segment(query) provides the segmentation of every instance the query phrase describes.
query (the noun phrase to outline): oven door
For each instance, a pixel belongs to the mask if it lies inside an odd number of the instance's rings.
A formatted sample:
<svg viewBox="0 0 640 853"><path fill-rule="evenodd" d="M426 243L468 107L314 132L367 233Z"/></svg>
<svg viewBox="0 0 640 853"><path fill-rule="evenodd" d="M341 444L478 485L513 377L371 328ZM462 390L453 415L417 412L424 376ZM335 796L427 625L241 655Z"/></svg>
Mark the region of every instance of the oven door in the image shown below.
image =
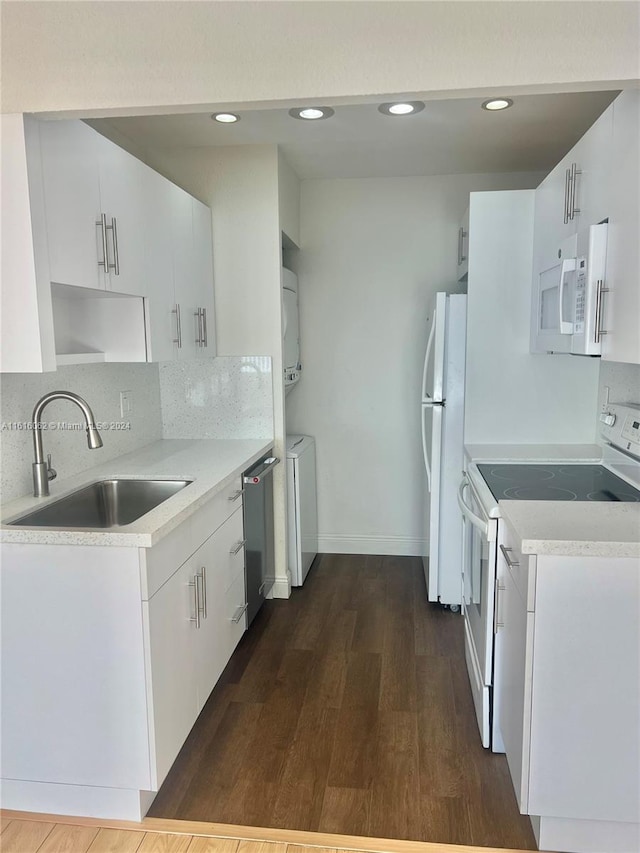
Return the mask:
<svg viewBox="0 0 640 853"><path fill-rule="evenodd" d="M465 475L459 488L458 499L463 518L463 611L465 631L465 655L483 746L489 747L491 742L490 727L490 711L493 662L493 626L496 559L496 533L497 521L487 515L472 485Z"/></svg>

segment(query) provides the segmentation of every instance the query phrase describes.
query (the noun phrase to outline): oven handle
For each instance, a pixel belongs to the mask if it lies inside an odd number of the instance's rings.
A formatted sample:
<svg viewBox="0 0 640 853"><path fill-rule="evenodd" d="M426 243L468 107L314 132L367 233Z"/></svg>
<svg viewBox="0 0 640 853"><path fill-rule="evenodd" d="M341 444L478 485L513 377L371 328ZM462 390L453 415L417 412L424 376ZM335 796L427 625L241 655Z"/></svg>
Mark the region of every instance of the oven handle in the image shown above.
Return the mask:
<svg viewBox="0 0 640 853"><path fill-rule="evenodd" d="M469 522L481 531L485 538L489 538L489 524L473 512L464 500L463 494L465 489L470 485L465 474L459 488L457 496L458 504L463 515Z"/></svg>

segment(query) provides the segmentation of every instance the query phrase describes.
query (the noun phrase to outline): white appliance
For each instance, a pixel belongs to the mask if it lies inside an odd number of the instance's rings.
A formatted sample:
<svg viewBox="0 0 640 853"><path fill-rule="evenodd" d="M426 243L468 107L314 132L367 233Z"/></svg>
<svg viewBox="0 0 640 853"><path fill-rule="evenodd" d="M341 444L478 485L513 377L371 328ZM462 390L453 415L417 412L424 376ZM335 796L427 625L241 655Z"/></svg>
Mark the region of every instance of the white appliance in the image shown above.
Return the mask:
<svg viewBox="0 0 640 853"><path fill-rule="evenodd" d="M468 465L458 490L458 502L463 515L463 610L465 641L465 656L482 743L496 752L505 752L499 727L500 708L494 704L494 648L496 600L497 545L501 520L500 500L556 500L640 502L640 407L635 404L611 404L600 416L601 426L602 463L592 464L571 460L540 460L533 462L494 460L473 462Z"/></svg>
<svg viewBox="0 0 640 853"><path fill-rule="evenodd" d="M297 276L290 270L283 268L282 273L283 301L283 361L285 392L299 380L301 371L300 356L299 328L298 289Z"/></svg>
<svg viewBox="0 0 640 853"><path fill-rule="evenodd" d="M318 550L318 540L315 441L313 437L301 435L288 435L286 441L287 472L288 530L288 561L293 586L302 586Z"/></svg>
<svg viewBox="0 0 640 853"><path fill-rule="evenodd" d="M537 352L549 352L596 356L601 355L601 338L606 332L603 328L603 302L607 289L605 285L607 241L608 224L604 223L591 226L564 241L559 250L558 255L549 266L540 273L534 288L534 302L532 308L532 351Z"/></svg>
<svg viewBox="0 0 640 853"><path fill-rule="evenodd" d="M461 603L462 589L462 548L460 538L460 515L456 500L456 494L463 458L464 386L467 296L463 295L451 295L441 292L436 294L434 303L427 319L427 345L423 371L421 411L423 453L429 494L428 525L427 546L423 555L423 561L429 601L437 601L457 611Z"/></svg>

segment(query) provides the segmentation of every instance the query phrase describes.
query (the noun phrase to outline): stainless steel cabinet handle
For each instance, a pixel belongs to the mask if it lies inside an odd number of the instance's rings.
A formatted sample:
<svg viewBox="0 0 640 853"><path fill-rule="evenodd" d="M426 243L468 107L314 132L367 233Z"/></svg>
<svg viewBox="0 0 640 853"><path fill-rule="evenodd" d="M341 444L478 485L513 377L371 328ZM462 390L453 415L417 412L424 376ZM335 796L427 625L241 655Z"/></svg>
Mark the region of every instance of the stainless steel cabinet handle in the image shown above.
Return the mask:
<svg viewBox="0 0 640 853"><path fill-rule="evenodd" d="M494 635L497 634L499 628L504 627L504 623L499 620L499 612L500 592L505 590L507 588L497 580L495 589L494 602L494 618L493 631Z"/></svg>
<svg viewBox="0 0 640 853"><path fill-rule="evenodd" d="M111 223L111 227L113 239L114 253L114 263L112 267L116 276L119 276L120 272L119 267L119 253L118 249L117 226L117 222L115 217L112 217Z"/></svg>
<svg viewBox="0 0 640 853"><path fill-rule="evenodd" d="M457 262L459 266L462 262L462 238L463 230L461 226L458 230L458 235L457 258Z"/></svg>
<svg viewBox="0 0 640 853"><path fill-rule="evenodd" d="M246 539L242 539L244 540L239 541L236 546L235 548L231 548L230 553L232 555L237 555L240 551L245 545L247 541Z"/></svg>
<svg viewBox="0 0 640 853"><path fill-rule="evenodd" d="M207 319L206 308L201 308L202 326L202 345L207 348L208 345Z"/></svg>
<svg viewBox="0 0 640 853"><path fill-rule="evenodd" d="M103 253L103 260L98 260L98 266L102 266L106 274L109 269L107 235L106 213L100 214L100 220L95 224L101 228L101 233Z"/></svg>
<svg viewBox="0 0 640 853"><path fill-rule="evenodd" d="M194 591L194 616L190 617L190 621L195 623L196 629L200 629L200 606L199 585L198 581L199 575L194 575L193 581L189 582L189 587L192 587Z"/></svg>
<svg viewBox="0 0 640 853"><path fill-rule="evenodd" d="M176 316L176 338L173 339L173 343L177 344L177 348L182 348L182 341L181 322L180 307L179 303L176 303L174 308L171 313Z"/></svg>
<svg viewBox="0 0 640 853"><path fill-rule="evenodd" d="M568 210L570 220L574 219L576 214L580 214L580 209L576 207L576 194L577 184L576 177L582 174L582 171L577 168L577 164L573 163L571 167L570 189L569 212Z"/></svg>
<svg viewBox="0 0 640 853"><path fill-rule="evenodd" d="M202 318L201 308L198 308L194 315L196 317L197 327L195 342L198 347L203 346Z"/></svg>
<svg viewBox="0 0 640 853"><path fill-rule="evenodd" d="M506 546L500 544L500 549L506 562L508 567L511 569L519 567L520 565L519 561L513 560L509 555L513 553L513 549L504 547Z"/></svg>
<svg viewBox="0 0 640 853"><path fill-rule="evenodd" d="M603 294L607 293L611 290L603 286L603 280L597 280L596 287L595 323L594 334L594 343L599 344L601 341L601 337L608 333L602 329L603 307Z"/></svg>
<svg viewBox="0 0 640 853"><path fill-rule="evenodd" d="M207 619L207 603L206 580L206 567L202 565L199 577L201 581L201 592L202 590L200 606L201 604L201 611L203 619Z"/></svg>
<svg viewBox="0 0 640 853"><path fill-rule="evenodd" d="M232 495L228 497L229 502L234 502L243 495L243 490L241 489L236 491L232 494Z"/></svg>
<svg viewBox="0 0 640 853"><path fill-rule="evenodd" d="M568 224L569 218L569 201L570 191L569 187L570 185L571 169L567 168L565 172L565 178L564 201L564 211L563 220L564 224Z"/></svg>
<svg viewBox="0 0 640 853"><path fill-rule="evenodd" d="M246 611L248 607L248 602L243 605L239 606L230 621L234 623L238 623Z"/></svg>

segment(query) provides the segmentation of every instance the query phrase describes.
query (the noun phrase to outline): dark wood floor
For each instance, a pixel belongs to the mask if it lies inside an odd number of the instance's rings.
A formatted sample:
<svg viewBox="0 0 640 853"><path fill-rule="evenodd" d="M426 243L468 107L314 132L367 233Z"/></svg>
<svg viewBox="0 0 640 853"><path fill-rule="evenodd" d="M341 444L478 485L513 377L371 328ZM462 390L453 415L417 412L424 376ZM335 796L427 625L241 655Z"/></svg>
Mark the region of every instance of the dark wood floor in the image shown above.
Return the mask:
<svg viewBox="0 0 640 853"><path fill-rule="evenodd" d="M318 558L302 590L294 590L291 599L268 601L234 654L150 810L149 816L439 842L536 849L529 821L518 812L505 758L481 748L464 659L462 618L427 602L421 561L417 558L326 555Z"/></svg>

